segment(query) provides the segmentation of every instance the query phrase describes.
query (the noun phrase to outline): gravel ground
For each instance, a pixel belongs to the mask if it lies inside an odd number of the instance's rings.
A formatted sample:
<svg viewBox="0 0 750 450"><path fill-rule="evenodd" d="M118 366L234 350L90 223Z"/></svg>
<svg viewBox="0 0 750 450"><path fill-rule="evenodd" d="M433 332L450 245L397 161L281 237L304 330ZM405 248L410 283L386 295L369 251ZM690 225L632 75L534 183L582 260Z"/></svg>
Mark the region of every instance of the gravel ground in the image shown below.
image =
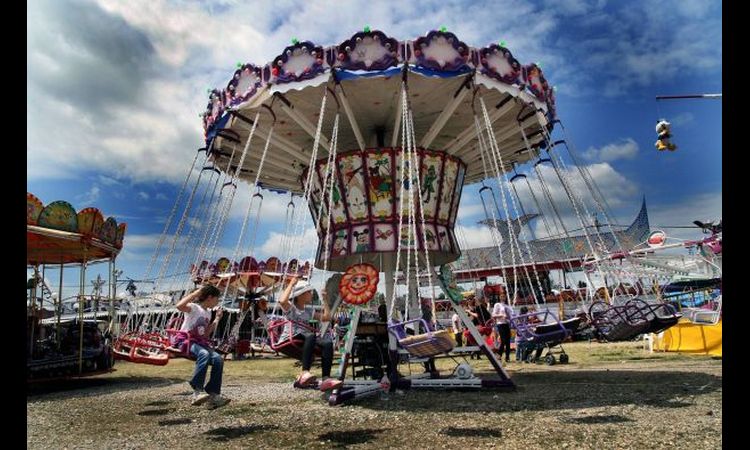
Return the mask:
<svg viewBox="0 0 750 450"><path fill-rule="evenodd" d="M328 408L317 391L292 389L291 382L297 370L291 360L255 360L226 362L223 393L233 400L228 406L213 411L189 405L190 389L186 382L193 363L176 359L163 368L121 363L115 372L105 376L36 387L27 392L27 448L59 449L64 448L128 449L143 448L308 448L491 448L512 445L526 449L547 448L720 448L722 417L721 361L701 356L647 354L632 344L598 344L593 353L590 344L567 345L572 364L551 366L511 363L508 369L519 388L513 392L410 391L366 398L342 407Z"/></svg>

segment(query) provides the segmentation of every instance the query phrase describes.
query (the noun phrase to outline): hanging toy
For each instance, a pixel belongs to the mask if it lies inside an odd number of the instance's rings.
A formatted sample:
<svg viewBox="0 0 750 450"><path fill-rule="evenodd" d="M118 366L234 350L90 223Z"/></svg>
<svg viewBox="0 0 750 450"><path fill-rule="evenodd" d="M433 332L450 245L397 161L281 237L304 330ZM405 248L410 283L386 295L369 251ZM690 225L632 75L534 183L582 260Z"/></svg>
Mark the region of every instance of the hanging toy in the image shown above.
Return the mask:
<svg viewBox="0 0 750 450"><path fill-rule="evenodd" d="M373 265L365 263L352 265L348 268L341 279L339 286L341 297L344 302L351 305L362 305L370 301L374 296L377 291L377 287L379 280L379 272Z"/></svg>
<svg viewBox="0 0 750 450"><path fill-rule="evenodd" d="M671 134L671 124L664 119L660 119L657 123L655 129L658 135L658 139L655 144L658 151L662 151L667 150L672 151L676 150L677 146L674 143L670 142Z"/></svg>

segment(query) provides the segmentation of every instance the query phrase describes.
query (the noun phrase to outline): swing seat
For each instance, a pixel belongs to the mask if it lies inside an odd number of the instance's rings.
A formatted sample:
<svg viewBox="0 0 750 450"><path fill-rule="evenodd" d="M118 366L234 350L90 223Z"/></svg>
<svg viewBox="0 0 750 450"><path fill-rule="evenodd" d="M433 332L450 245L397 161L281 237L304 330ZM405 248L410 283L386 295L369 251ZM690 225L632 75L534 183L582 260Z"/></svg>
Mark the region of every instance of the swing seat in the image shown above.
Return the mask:
<svg viewBox="0 0 750 450"><path fill-rule="evenodd" d="M170 357L177 358L183 358L193 360L195 359L190 352L191 340L188 332L175 329L166 329L169 339L170 345L165 349Z"/></svg>
<svg viewBox="0 0 750 450"><path fill-rule="evenodd" d="M155 365L163 366L167 364L169 360L169 355L164 352L164 347L162 339L155 339L154 333L149 333L142 336L135 335L134 333L129 333L117 338L113 344L113 357L119 360L123 360L135 363Z"/></svg>
<svg viewBox="0 0 750 450"><path fill-rule="evenodd" d="M633 305L638 309L638 313L644 318L649 321L649 328L643 333L659 333L677 324L682 315L675 310L671 305L665 304L651 304L639 299L634 299L626 303Z"/></svg>
<svg viewBox="0 0 750 450"><path fill-rule="evenodd" d="M424 319L415 319L403 322L395 323L388 326L389 331L396 335L399 345L407 351L411 355L415 357L429 357L452 351L456 345L455 338L452 332L446 329L435 331L430 330L427 323ZM421 323L427 332L422 334L407 336L405 326L410 323Z"/></svg>
<svg viewBox="0 0 750 450"><path fill-rule="evenodd" d="M590 323L599 333L602 337L611 342L631 340L637 336L646 332L650 328L651 324L637 306L633 304L629 304L617 306L611 305L599 301L593 303L589 310Z"/></svg>
<svg viewBox="0 0 750 450"><path fill-rule="evenodd" d="M302 359L304 340L293 334L294 326L296 325L314 333L315 329L307 324L286 319L277 319L269 322L267 330L269 336L271 349L277 352L298 360ZM319 347L316 345L313 351L315 356L320 357L321 353ZM287 336L281 341L281 336L285 334ZM286 333L282 333L286 327Z"/></svg>

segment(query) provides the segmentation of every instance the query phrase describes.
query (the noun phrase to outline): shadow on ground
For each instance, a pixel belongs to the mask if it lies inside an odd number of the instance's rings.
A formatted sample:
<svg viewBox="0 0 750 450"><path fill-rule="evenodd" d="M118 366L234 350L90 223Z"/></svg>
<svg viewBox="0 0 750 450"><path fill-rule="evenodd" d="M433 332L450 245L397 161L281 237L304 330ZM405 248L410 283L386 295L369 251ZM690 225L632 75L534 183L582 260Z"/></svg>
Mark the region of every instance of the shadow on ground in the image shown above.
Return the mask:
<svg viewBox="0 0 750 450"><path fill-rule="evenodd" d="M57 393L70 391L71 393L82 390L88 390L94 388L115 388L120 391L127 390L148 388L178 383L185 383L184 379L161 377L137 376L115 376L104 378L88 378L66 379L43 382L38 382L31 384L27 384L27 397L33 397L53 393Z"/></svg>
<svg viewBox="0 0 750 450"><path fill-rule="evenodd" d="M258 432L276 430L278 427L274 425L253 425L228 427L220 427L209 430L203 433L211 440L215 442L224 442Z"/></svg>
<svg viewBox="0 0 750 450"><path fill-rule="evenodd" d="M368 443L377 438L378 434L382 433L383 429L354 429L356 430L340 431L333 431L318 435L318 441L329 441L336 447L345 447L349 445Z"/></svg>
<svg viewBox="0 0 750 450"><path fill-rule="evenodd" d="M619 415L605 415L601 416L593 415L592 416L574 417L562 418L559 420L565 423L578 424L600 424L619 423L632 422L635 420Z"/></svg>
<svg viewBox="0 0 750 450"><path fill-rule="evenodd" d="M488 438L493 437L501 437L501 431L499 430L486 427L476 428L468 428L450 427L440 430L440 434L451 437L484 437Z"/></svg>
<svg viewBox="0 0 750 450"><path fill-rule="evenodd" d="M559 371L550 370L542 372L516 373L513 379L518 389L508 392L488 390L441 391L420 389L404 391L404 395L389 395L389 401L385 402L373 397L360 399L357 405L374 410L452 412L497 412L500 401L504 412L553 410L575 408L579 409L632 404L663 408L680 408L693 405L683 400L686 395L706 395L721 388L722 379L714 375L697 372L670 371L606 370ZM435 402L435 392L440 392L440 402Z"/></svg>

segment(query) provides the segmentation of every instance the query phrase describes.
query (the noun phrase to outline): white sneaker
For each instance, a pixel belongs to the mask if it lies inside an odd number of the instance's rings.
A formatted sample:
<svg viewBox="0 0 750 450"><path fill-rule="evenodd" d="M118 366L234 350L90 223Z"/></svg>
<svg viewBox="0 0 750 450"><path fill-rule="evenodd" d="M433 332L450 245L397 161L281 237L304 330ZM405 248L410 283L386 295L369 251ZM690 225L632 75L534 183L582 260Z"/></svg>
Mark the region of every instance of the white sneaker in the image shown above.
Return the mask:
<svg viewBox="0 0 750 450"><path fill-rule="evenodd" d="M199 406L203 404L211 398L211 395L205 392L197 391L195 391L192 397L191 405L194 406Z"/></svg>
<svg viewBox="0 0 750 450"><path fill-rule="evenodd" d="M231 400L227 398L217 394L212 394L208 403L208 409L213 409L221 407L227 405Z"/></svg>

